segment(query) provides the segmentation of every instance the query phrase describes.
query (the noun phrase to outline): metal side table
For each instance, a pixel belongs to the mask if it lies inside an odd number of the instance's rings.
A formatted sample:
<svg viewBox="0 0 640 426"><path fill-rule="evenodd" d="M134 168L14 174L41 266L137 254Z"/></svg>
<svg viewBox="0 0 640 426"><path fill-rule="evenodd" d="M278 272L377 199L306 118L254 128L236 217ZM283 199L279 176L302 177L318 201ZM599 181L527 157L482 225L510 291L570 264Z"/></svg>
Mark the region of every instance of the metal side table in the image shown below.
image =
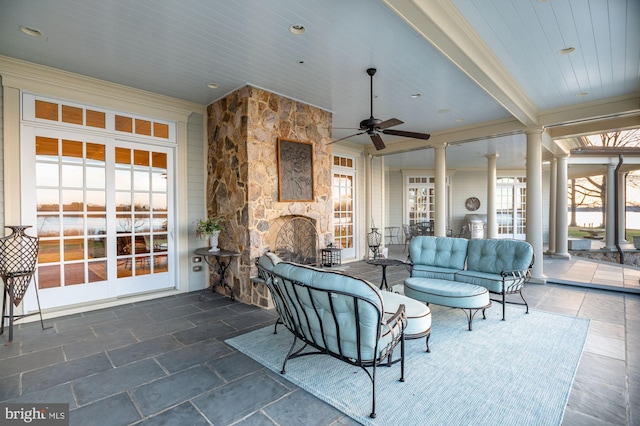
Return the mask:
<svg viewBox="0 0 640 426"><path fill-rule="evenodd" d="M221 285L229 289L231 299L235 301L235 296L231 287L227 283L225 279L226 272L233 258L241 256L239 252L225 250L211 251L207 248L199 248L194 251L194 254L202 256L212 271L218 272L219 276L218 281L212 284L211 286L204 289L200 297L202 299L206 291L210 288L212 293L216 287Z"/></svg>

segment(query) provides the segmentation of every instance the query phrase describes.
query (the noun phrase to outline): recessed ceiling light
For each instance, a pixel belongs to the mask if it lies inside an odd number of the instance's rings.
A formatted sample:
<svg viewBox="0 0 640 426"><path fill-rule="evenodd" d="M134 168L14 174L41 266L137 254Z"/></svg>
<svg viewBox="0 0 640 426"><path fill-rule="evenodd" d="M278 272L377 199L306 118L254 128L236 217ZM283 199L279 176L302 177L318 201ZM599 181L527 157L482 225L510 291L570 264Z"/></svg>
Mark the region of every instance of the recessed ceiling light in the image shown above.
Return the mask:
<svg viewBox="0 0 640 426"><path fill-rule="evenodd" d="M294 24L289 27L289 30L292 34L299 35L303 34L306 30L306 29L304 26L296 24Z"/></svg>
<svg viewBox="0 0 640 426"><path fill-rule="evenodd" d="M22 25L19 28L22 32L28 35L36 37L42 36L42 32L40 30Z"/></svg>
<svg viewBox="0 0 640 426"><path fill-rule="evenodd" d="M590 94L587 92L581 92L576 94L577 97L582 97L587 96Z"/></svg>
<svg viewBox="0 0 640 426"><path fill-rule="evenodd" d="M412 93L411 98L418 98L422 95L419 93L415 93L417 94L413 94Z"/></svg>
<svg viewBox="0 0 640 426"><path fill-rule="evenodd" d="M455 121L459 123L464 122L464 118L457 118Z"/></svg>
<svg viewBox="0 0 640 426"><path fill-rule="evenodd" d="M215 89L219 88L219 85L216 83L209 83L208 82L207 87L211 89Z"/></svg>
<svg viewBox="0 0 640 426"><path fill-rule="evenodd" d="M563 55L569 54L575 51L575 48L573 47L567 47L569 48L565 48L559 51L560 54Z"/></svg>
<svg viewBox="0 0 640 426"><path fill-rule="evenodd" d="M439 109L437 112L441 114L450 113L451 111L451 109L445 108L443 109Z"/></svg>

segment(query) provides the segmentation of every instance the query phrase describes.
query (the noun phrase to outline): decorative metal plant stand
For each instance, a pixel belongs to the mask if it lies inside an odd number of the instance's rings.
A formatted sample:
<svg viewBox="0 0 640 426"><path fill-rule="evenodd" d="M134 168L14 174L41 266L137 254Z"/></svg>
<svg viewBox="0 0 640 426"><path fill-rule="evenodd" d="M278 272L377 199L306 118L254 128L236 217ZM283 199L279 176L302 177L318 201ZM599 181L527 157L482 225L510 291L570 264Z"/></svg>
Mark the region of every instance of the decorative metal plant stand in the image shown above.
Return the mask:
<svg viewBox="0 0 640 426"><path fill-rule="evenodd" d="M13 325L15 321L39 312L42 329L45 329L40 307L37 285L36 281L35 288L38 307L38 312L14 315L14 307L19 306L35 273L39 247L39 238L26 235L25 230L31 226L5 226L13 231L11 235L0 238L0 275L4 283L2 318L0 329L0 334L4 334L5 319L9 319L9 334L8 345L13 341ZM7 297L9 302L7 306Z"/></svg>

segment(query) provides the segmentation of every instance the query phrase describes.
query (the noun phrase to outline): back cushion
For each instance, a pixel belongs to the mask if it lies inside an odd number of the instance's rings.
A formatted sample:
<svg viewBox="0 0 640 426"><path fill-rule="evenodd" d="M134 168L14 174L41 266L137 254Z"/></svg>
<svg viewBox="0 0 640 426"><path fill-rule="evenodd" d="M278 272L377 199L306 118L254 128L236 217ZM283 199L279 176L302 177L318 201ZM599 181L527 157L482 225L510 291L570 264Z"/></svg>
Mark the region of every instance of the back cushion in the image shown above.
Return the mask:
<svg viewBox="0 0 640 426"><path fill-rule="evenodd" d="M370 359L374 354L381 320L384 311L382 297L379 290L368 282L336 272L319 270L311 267L285 262L279 262L272 271L285 279L277 279L276 285L281 287L295 327L308 340L335 353L341 353L348 357ZM357 316L355 306L357 302L358 308ZM355 301L354 297L363 300Z"/></svg>
<svg viewBox="0 0 640 426"><path fill-rule="evenodd" d="M533 256L533 248L528 242L519 240L501 239L473 239L469 241L468 248L467 269L471 271L478 271L492 273L499 273L503 271L516 270L525 270L530 266Z"/></svg>
<svg viewBox="0 0 640 426"><path fill-rule="evenodd" d="M411 239L409 252L411 260L414 265L427 265L445 268L464 269L465 261L467 253L468 240L462 238L418 236Z"/></svg>

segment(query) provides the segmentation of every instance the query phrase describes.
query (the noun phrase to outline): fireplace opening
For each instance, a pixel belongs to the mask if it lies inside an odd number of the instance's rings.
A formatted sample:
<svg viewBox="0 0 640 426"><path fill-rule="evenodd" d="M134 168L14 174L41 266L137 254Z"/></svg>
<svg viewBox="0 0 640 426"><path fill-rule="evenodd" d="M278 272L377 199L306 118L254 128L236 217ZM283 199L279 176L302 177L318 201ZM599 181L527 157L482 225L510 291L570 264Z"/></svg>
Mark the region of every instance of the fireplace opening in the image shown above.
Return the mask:
<svg viewBox="0 0 640 426"><path fill-rule="evenodd" d="M314 220L303 216L290 216L278 218L280 226L275 233L275 240L273 245L273 252L282 259L288 261L302 264L313 265L318 263L318 237Z"/></svg>

